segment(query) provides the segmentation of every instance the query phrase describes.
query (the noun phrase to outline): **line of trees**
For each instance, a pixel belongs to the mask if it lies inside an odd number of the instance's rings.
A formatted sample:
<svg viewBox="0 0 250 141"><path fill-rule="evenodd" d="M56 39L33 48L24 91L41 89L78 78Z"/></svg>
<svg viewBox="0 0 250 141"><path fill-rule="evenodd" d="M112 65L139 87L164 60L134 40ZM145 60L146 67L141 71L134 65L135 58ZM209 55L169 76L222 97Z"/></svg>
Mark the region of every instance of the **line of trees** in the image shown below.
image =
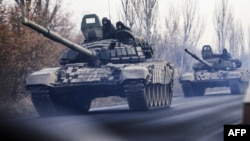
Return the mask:
<svg viewBox="0 0 250 141"><path fill-rule="evenodd" d="M189 56L188 58L184 52L185 47L186 48L190 49L195 52L197 44L201 37L204 32L205 26L204 21L198 13L198 0L184 0L180 9L180 5L176 6L172 4L166 11L167 15L165 19L163 30L159 29L160 23L157 23L162 19L159 19L159 9L158 4L160 3L156 0L121 0L122 4L122 19L132 28L140 32L135 32L135 34L142 36L149 42L154 44L157 49L156 54L157 59L163 59L168 60L174 63L178 67L180 72L188 70L193 66L184 65L193 60ZM163 33L159 33L163 31Z"/></svg>
<svg viewBox="0 0 250 141"><path fill-rule="evenodd" d="M214 22L217 38L217 45L220 52L223 48L227 48L233 56L241 59L242 60L246 60L246 58L248 54L246 54L247 52L245 42L245 35L243 27L241 22L238 21L234 18L233 9L230 3L230 1L226 0L221 0L217 2L215 12Z"/></svg>
<svg viewBox="0 0 250 141"><path fill-rule="evenodd" d="M121 0L122 5L121 16L120 16L123 21L132 28L134 33L141 36L148 41L154 44L156 48L156 58L172 61L181 73L192 70L192 65L195 60L186 54L184 52L185 47L200 56L200 47L197 46L200 39L204 36L204 32L206 27L205 23L206 19L200 15L199 2L198 0L182 0L180 5L177 1L175 4L170 2L166 5L167 9L164 11L166 15L165 19L163 19L164 23L163 28L158 22L161 20L159 16L159 1L155 0ZM226 48L229 50L233 57L241 59L243 62L243 66L249 66L247 61L248 55L246 45L244 28L241 21L234 18L234 15L230 0L220 0L215 2L214 16L214 38L216 39L216 43L213 47L215 51L221 53L222 49ZM250 36L250 29L249 34Z"/></svg>
<svg viewBox="0 0 250 141"><path fill-rule="evenodd" d="M60 45L49 40L44 37L36 32L29 29L21 24L19 19L22 12L25 13L28 18L50 29L59 33L63 36L69 38L71 29L73 29L73 24L68 20L69 13L62 12L61 5L61 1L57 0L56 3L48 0L15 0L25 8L21 10L17 5L8 5L1 0L0 3L0 60L0 79L1 77L0 86L0 99L16 99L21 94L25 94L24 88L24 84L25 78L27 74L39 69L46 67L58 66L58 57L65 48Z"/></svg>

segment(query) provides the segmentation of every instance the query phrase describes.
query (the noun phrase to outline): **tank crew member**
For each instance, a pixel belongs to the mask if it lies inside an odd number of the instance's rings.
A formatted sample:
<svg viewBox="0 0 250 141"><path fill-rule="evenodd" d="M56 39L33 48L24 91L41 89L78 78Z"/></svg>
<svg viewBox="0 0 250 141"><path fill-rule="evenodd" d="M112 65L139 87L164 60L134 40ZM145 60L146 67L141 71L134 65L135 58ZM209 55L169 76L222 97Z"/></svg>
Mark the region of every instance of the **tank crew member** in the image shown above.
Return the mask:
<svg viewBox="0 0 250 141"><path fill-rule="evenodd" d="M102 20L103 30L103 39L110 39L114 38L116 30L114 26L108 18L104 17Z"/></svg>
<svg viewBox="0 0 250 141"><path fill-rule="evenodd" d="M121 21L118 21L116 24L116 29L117 27L116 34L116 38L118 38L120 42L122 42L126 44L126 43L131 44L133 42L134 38L131 32L131 29L123 24ZM121 32L121 33L118 31L129 31L127 32Z"/></svg>
<svg viewBox="0 0 250 141"><path fill-rule="evenodd" d="M118 21L116 24L117 31L122 30L127 30L131 32L131 29L123 24L121 21Z"/></svg>
<svg viewBox="0 0 250 141"><path fill-rule="evenodd" d="M231 58L230 52L229 54L227 50L227 49L224 48L222 54L221 53L221 58L225 60L230 60Z"/></svg>

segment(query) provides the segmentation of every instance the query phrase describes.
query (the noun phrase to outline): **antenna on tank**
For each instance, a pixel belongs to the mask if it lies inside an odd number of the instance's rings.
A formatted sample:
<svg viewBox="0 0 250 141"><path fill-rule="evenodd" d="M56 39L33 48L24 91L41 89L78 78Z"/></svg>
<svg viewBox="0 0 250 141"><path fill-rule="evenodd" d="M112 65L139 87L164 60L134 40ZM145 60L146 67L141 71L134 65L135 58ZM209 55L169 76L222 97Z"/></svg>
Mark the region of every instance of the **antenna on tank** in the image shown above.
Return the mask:
<svg viewBox="0 0 250 141"><path fill-rule="evenodd" d="M111 21L110 9L110 0L108 0L108 4L109 14L109 18Z"/></svg>

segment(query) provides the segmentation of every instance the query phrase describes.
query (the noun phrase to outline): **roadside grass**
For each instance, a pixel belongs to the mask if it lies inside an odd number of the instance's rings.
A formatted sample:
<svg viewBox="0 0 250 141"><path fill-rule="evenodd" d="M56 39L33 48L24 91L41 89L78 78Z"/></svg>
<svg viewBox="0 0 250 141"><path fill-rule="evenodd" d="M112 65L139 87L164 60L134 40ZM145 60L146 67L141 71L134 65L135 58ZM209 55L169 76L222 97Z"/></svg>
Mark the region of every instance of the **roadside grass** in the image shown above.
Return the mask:
<svg viewBox="0 0 250 141"><path fill-rule="evenodd" d="M7 118L22 117L20 116L30 115L36 113L36 111L32 103L29 95L27 96L21 96L14 100L15 99L1 99L0 108L0 119L5 118L3 119Z"/></svg>

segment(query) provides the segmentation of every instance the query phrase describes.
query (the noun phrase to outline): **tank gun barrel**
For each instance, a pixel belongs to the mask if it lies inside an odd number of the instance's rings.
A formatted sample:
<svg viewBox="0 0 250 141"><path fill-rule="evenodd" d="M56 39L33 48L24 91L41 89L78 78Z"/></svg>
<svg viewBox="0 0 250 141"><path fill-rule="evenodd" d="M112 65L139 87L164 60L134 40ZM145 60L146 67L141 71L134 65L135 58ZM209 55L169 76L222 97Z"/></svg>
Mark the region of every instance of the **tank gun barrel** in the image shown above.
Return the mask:
<svg viewBox="0 0 250 141"><path fill-rule="evenodd" d="M24 17L22 17L21 20L22 24L30 28L31 28L36 31L43 34L46 37L54 41L62 44L71 49L81 53L89 57L94 57L96 55L95 52L89 50L69 40L50 30L45 28L34 22Z"/></svg>
<svg viewBox="0 0 250 141"><path fill-rule="evenodd" d="M197 56L186 49L185 48L185 52L192 56L193 58L205 65L210 68L214 67L213 66L207 62L203 60Z"/></svg>

